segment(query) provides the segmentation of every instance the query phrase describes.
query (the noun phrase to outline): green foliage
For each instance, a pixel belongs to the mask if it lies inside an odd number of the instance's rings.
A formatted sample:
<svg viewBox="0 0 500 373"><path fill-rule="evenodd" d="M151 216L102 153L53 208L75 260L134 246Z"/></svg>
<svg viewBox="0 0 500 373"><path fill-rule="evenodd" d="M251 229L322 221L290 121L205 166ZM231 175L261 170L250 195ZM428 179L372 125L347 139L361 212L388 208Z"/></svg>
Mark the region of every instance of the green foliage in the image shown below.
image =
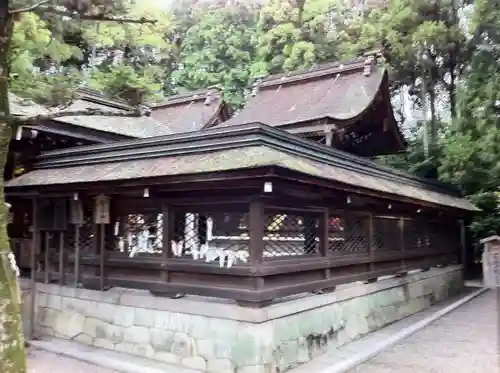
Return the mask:
<svg viewBox="0 0 500 373"><path fill-rule="evenodd" d="M141 103L156 101L162 98L156 93L161 91L161 84L153 69L148 69L139 74L132 66L125 64L117 64L104 71L97 69L91 71L87 83L91 88L96 89L104 93L110 97L119 98L125 100L134 105Z"/></svg>
<svg viewBox="0 0 500 373"><path fill-rule="evenodd" d="M11 82L10 87L12 92L27 96L49 106L60 105L70 99L75 85L79 83L79 73L72 69L65 74L55 76L37 72L41 70L46 71L52 66L57 66L69 58L80 56L80 49L67 45L53 38L46 22L41 20L39 16L33 13L24 13L16 23L12 37L11 51L9 55L10 63Z"/></svg>
<svg viewBox="0 0 500 373"><path fill-rule="evenodd" d="M500 101L500 35L497 31L500 27L500 9L491 2L480 0L476 4L472 31L479 46L471 61L468 74L459 95L459 106L460 116L450 129L443 142L443 155L441 169L441 174L443 179L457 184L483 211L473 222L472 227L477 238L485 237L491 229L500 233L499 195L500 187L500 113L496 104Z"/></svg>
<svg viewBox="0 0 500 373"><path fill-rule="evenodd" d="M271 0L261 9L256 27L257 31L254 38L256 49L256 60L252 67L252 75L257 76L284 71L289 71L310 66L314 64L338 57L336 48L339 44L335 24L331 21L333 9L340 6L340 2L325 0L295 1L289 0Z"/></svg>
<svg viewBox="0 0 500 373"><path fill-rule="evenodd" d="M220 85L225 91L226 100L234 107L238 107L244 104L244 91L249 86L250 78L250 68L254 55L254 47L252 43L254 15L245 7L201 11L196 15L198 21L187 30L182 41L180 57L182 61L182 67L171 75L176 85L192 90L216 85Z"/></svg>

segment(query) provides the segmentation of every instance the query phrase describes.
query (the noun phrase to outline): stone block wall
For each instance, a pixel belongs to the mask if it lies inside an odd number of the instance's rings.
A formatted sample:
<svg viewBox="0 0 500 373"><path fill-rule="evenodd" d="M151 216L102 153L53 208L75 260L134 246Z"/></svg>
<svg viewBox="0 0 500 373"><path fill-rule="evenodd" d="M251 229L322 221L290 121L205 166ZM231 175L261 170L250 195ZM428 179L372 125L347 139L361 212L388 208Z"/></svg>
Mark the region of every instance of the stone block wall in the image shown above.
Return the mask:
<svg viewBox="0 0 500 373"><path fill-rule="evenodd" d="M422 310L456 292L462 287L461 268L454 266L409 275L403 278L386 279L372 284L353 284L340 287L331 294L297 296L263 309L247 309L224 301L193 297L175 300L155 297L146 292L123 289L114 289L103 292L44 284L37 284L37 331L40 336L53 336L72 340L98 347L136 355L186 367L204 372L223 373L271 373L281 372L312 359L316 356L409 315Z"/></svg>

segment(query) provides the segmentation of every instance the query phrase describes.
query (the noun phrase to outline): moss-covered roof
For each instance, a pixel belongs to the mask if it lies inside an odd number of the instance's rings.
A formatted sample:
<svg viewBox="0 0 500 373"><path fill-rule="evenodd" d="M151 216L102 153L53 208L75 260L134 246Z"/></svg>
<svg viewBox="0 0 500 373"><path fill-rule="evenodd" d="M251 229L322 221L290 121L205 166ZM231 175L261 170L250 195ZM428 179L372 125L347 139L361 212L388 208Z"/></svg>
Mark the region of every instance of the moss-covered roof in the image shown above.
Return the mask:
<svg viewBox="0 0 500 373"><path fill-rule="evenodd" d="M19 187L55 185L66 184L70 188L71 183L87 183L144 178L145 179L163 176L171 176L246 169L268 166L280 167L309 175L379 192L402 196L430 203L459 209L472 211L477 210L468 200L452 195L424 189L381 178L334 166L262 145L260 146L247 146L225 150L213 151L195 154L171 156L118 162L108 162L92 165L83 165L34 170L7 183L7 191L12 188Z"/></svg>

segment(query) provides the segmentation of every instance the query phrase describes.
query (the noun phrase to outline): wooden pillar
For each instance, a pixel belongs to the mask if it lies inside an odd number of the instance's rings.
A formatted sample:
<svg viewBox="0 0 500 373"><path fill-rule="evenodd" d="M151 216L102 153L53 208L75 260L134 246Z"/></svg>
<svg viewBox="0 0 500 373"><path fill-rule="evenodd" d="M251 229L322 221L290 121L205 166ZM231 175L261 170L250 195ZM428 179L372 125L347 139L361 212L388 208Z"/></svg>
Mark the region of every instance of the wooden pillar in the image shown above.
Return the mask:
<svg viewBox="0 0 500 373"><path fill-rule="evenodd" d="M94 257L95 258L97 258L99 254L99 228L98 224L95 223L95 218L93 218L92 223L91 231L93 236L92 239L92 250L91 250ZM95 276L99 276L99 266L95 267L94 267L92 271ZM95 215L93 212L93 216Z"/></svg>
<svg viewBox="0 0 500 373"><path fill-rule="evenodd" d="M80 248L80 229L81 225L79 224L75 224L74 253L74 286L77 287L80 281L80 255L81 257Z"/></svg>
<svg viewBox="0 0 500 373"><path fill-rule="evenodd" d="M459 220L460 230L460 262L462 266L462 270L463 272L464 278L467 278L469 268L468 263L469 263L467 249L467 232L466 225L464 219Z"/></svg>
<svg viewBox="0 0 500 373"><path fill-rule="evenodd" d="M168 267L167 269L168 259L172 256L171 249L171 242L174 238L174 215L172 210L169 205L164 204L162 207L162 268L161 277L164 282L168 282L169 280Z"/></svg>
<svg viewBox="0 0 500 373"><path fill-rule="evenodd" d="M329 209L325 208L321 214L319 222L319 249L321 256L326 257L328 253L328 248L329 244L328 240L329 234L328 228L329 214Z"/></svg>
<svg viewBox="0 0 500 373"><path fill-rule="evenodd" d="M106 256L105 249L105 234L106 230L105 228L105 224L99 224L99 269L100 285L100 289L101 291L105 289L105 254Z"/></svg>
<svg viewBox="0 0 500 373"><path fill-rule="evenodd" d="M250 202L249 211L249 262L252 268L256 271L262 262L264 249L264 232L265 226L264 222L265 218L264 211L264 203L259 199ZM264 287L264 277L255 277L253 280L253 285L254 289L260 289Z"/></svg>
<svg viewBox="0 0 500 373"><path fill-rule="evenodd" d="M59 235L59 285L63 285L65 281L65 258L64 245L65 247L65 232L60 230Z"/></svg>
<svg viewBox="0 0 500 373"><path fill-rule="evenodd" d="M263 256L264 236L264 218L265 220L263 202L259 200L254 201L250 202L249 213L250 238L249 247L249 254L250 264L253 266L258 266L262 261Z"/></svg>
<svg viewBox="0 0 500 373"><path fill-rule="evenodd" d="M38 227L38 201L35 197L32 204L32 214L33 212L32 221L32 241L30 257L31 275L30 282L31 302L30 306L29 323L29 334L28 339L32 339L34 338L36 322L36 305L37 301L36 297L37 291L36 286L37 264L37 251L39 251L40 241L40 237Z"/></svg>
<svg viewBox="0 0 500 373"><path fill-rule="evenodd" d="M377 270L375 259L376 255L376 248L374 242L374 229L373 218L372 214L369 214L366 220L367 228L367 236L369 251L368 253L370 262L369 265L369 271L372 272ZM377 281L379 277L370 277L365 283L372 283Z"/></svg>
<svg viewBox="0 0 500 373"><path fill-rule="evenodd" d="M73 199L70 206L70 224L74 226L74 240L73 244L74 254L74 267L73 271L74 279L74 286L78 287L80 280L80 228L84 222L84 211L83 207L82 202L79 198L78 193L75 193Z"/></svg>
<svg viewBox="0 0 500 373"><path fill-rule="evenodd" d="M372 214L369 214L366 220L367 230L367 237L369 253L370 260L369 269L370 271L374 271L376 268L375 262L375 258L376 252L375 254L374 235L373 218Z"/></svg>
<svg viewBox="0 0 500 373"><path fill-rule="evenodd" d="M329 224L328 226L330 216L328 208L325 208L322 213L320 217L319 226L319 247L320 255L325 258L328 256L329 244ZM330 268L325 268L324 273L324 278L327 279L331 277L331 272Z"/></svg>
<svg viewBox="0 0 500 373"><path fill-rule="evenodd" d="M45 230L44 235L45 244L44 263L44 281L45 283L49 283L50 277L49 269L50 253L50 232Z"/></svg>
<svg viewBox="0 0 500 373"><path fill-rule="evenodd" d="M401 217L398 222L400 236L401 256L401 270L404 271L406 270L406 265L405 256L406 252L405 243L405 220Z"/></svg>

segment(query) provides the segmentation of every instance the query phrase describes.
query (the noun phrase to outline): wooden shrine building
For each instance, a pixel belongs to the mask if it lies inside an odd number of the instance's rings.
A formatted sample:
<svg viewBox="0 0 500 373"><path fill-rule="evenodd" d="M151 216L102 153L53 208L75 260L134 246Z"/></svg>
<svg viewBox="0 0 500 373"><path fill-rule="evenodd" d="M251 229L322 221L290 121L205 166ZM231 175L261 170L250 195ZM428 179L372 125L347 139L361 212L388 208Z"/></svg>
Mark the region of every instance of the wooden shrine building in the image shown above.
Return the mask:
<svg viewBox="0 0 500 373"><path fill-rule="evenodd" d="M33 170L6 183L6 192L12 202L14 218L17 214L31 229L33 250L30 259L31 274L35 280L105 290L114 287L146 289L157 295L193 294L232 299L245 306L261 307L278 298L293 294L334 289L336 285L356 281L374 281L381 275L404 275L411 269L424 269L463 261L467 254L464 243L464 221L477 209L453 188L400 171L381 166L367 159L307 140L274 126L256 123L220 126L196 132L78 147L45 153L37 157ZM386 143L396 145L399 134L389 124L384 133L390 138Z"/></svg>
<svg viewBox="0 0 500 373"><path fill-rule="evenodd" d="M211 88L169 97L165 101L151 106L151 117L168 126L173 133L179 133L197 131L215 126L229 119L231 114L231 109L224 101L220 91L216 88Z"/></svg>
<svg viewBox="0 0 500 373"><path fill-rule="evenodd" d="M195 123L195 128L198 129L213 125L227 119L227 108L218 91L208 90L185 96L172 96L167 103L152 108L144 107L144 115L135 117L89 116L68 117L64 116L53 119L26 123L19 126L10 143L7 165L4 171L4 179L9 180L16 176L31 170L33 161L40 154L49 151L93 144L105 144L137 138L147 138L181 132L179 123L183 121L187 123ZM100 92L88 89L78 89L78 99L63 111L79 111L89 109L95 109L107 112L132 112L136 109L121 101L107 99ZM22 267L29 267L29 246L31 242L28 226L21 220L8 226L14 250ZM32 102L28 102L11 93L10 98L11 113L21 118L33 118L39 115L50 114L49 110Z"/></svg>
<svg viewBox="0 0 500 373"><path fill-rule="evenodd" d="M18 127L17 133L13 134L13 138L10 144L9 158L5 173L6 180L13 177L16 169L20 172L30 169L30 164L32 159L43 152L77 146L95 144L104 144L129 139L150 137L169 134L171 133L167 126L161 124L147 115L137 117L120 117L86 116L71 117L67 116L46 120L27 123ZM89 109L116 112L130 112L135 109L120 101L108 100L99 92L87 89L81 89L77 92L80 97L63 111L79 111ZM41 115L51 114L49 109L10 94L11 113L21 118L31 118ZM149 113L146 108L145 113Z"/></svg>
<svg viewBox="0 0 500 373"><path fill-rule="evenodd" d="M290 133L318 141L350 153L366 157L398 153L405 151L406 143L395 119L390 99L388 74L385 69L377 65L374 56L366 56L350 61L320 65L309 69L269 76L256 82L251 95L245 107L221 126L227 126L258 122L282 129Z"/></svg>
<svg viewBox="0 0 500 373"><path fill-rule="evenodd" d="M28 170L31 159L42 152L73 147L82 145L99 144L104 144L137 138L145 138L165 135L210 127L228 119L229 109L223 100L218 90L211 89L192 93L188 95L171 96L166 102L150 107L144 107L144 115L135 117L89 116L70 117L66 116L20 126L10 145L10 155L8 165L5 171L5 176L7 180L13 176L16 169ZM91 109L121 113L134 111L136 109L121 101L106 99L103 94L97 91L88 89L79 89L77 93L79 98L63 111L76 111ZM20 117L32 117L49 113L48 109L31 102L27 103L16 95L10 95L11 113ZM192 129L186 126L182 127L181 123L189 123Z"/></svg>

